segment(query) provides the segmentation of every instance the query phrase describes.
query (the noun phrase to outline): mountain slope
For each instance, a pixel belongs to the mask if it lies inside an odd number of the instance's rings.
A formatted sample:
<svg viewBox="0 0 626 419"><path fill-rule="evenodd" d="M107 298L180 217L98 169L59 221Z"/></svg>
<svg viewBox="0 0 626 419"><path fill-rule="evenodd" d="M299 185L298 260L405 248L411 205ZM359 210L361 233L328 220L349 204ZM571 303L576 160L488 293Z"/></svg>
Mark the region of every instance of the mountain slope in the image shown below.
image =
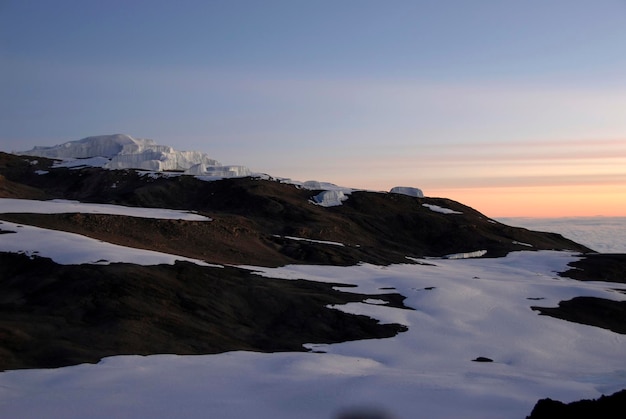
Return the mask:
<svg viewBox="0 0 626 419"><path fill-rule="evenodd" d="M353 190L338 206L324 207L313 202L322 189L312 190L275 180L250 177L208 181L176 172L156 173L86 167L79 168L55 167L52 160L0 153L0 198L54 199L58 198L129 206L193 210L213 221L191 221L93 213L35 214L29 211L0 214L0 220L78 233L108 242L185 256L219 264L270 266L293 264L353 265L365 262L381 265L396 263L423 263L400 293L382 283L369 294L337 291L339 285L300 280L287 281L258 276L241 267L200 266L187 262L148 266L131 263L104 264L95 258L91 264L61 265L26 249L26 254L0 253L0 369L64 366L97 361L106 356L126 354L204 354L238 350L259 351L304 351L306 343L329 343L412 334L402 320L416 313L411 329L436 324L436 333L421 335L412 347L420 347L425 360L436 354L427 351L435 334L460 333L452 326L463 323L459 339L469 342L477 336L501 338L502 316L529 336L527 315L531 311L624 334L624 302L598 298L577 297L553 307L532 306L550 288L563 284L545 272L534 280L534 266L516 271L515 285L527 289L511 302L524 320L521 325L497 299L485 295L509 284L507 275L498 278L470 262L454 281L445 280L446 271L424 259L416 261L409 258L483 255L495 257L517 250L564 249L587 253L585 258L571 264L573 269L561 275L583 280L624 282L624 257L617 255L600 255L559 235L505 226L453 200ZM491 345L466 346L469 353L446 360L455 363L491 358L498 367L517 368L519 345L525 347L528 356L542 358L529 337L515 344L516 335ZM351 302L362 308L378 305L400 309L391 322L382 324L369 317L347 313L333 307ZM447 324L438 320L439 313L460 309L460 316ZM458 302L474 301L482 297L478 311L465 310ZM336 281L351 283L352 268L343 268ZM531 294L526 286L539 280L551 286L535 288ZM0 221L0 235L12 236L11 228ZM476 333L475 315L487 325ZM448 334L449 347L462 345ZM433 268L432 276L425 282L420 276ZM381 268L380 275L401 265L396 265ZM505 346L514 356L500 353ZM441 301L444 294L454 298ZM448 300L449 307L437 305Z"/></svg>
<svg viewBox="0 0 626 419"><path fill-rule="evenodd" d="M58 198L133 206L194 210L213 219L211 223L180 221L131 220L124 217L100 215L0 215L2 219L74 232L120 244L170 252L215 263L242 263L270 266L297 263L355 264L359 262L386 263L407 262L406 257L441 256L487 250L487 256L501 256L513 250L565 249L586 252L591 250L556 234L537 232L501 224L458 202L441 198L421 198L392 193L353 191L341 205L330 207L315 205L311 200L319 192L274 180L255 178L234 178L207 182L192 176L159 174L152 176L132 170L108 170L97 168L70 169L52 167L52 161L0 154L0 175L4 176L3 197L35 197ZM344 246L323 244L318 241L339 243Z"/></svg>

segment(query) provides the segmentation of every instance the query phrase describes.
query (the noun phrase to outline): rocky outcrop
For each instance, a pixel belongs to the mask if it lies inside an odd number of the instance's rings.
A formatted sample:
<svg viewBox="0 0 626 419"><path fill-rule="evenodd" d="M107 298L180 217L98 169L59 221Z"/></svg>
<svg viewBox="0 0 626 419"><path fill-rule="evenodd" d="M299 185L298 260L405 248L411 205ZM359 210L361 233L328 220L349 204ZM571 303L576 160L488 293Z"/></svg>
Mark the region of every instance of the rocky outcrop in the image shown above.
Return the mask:
<svg viewBox="0 0 626 419"><path fill-rule="evenodd" d="M538 401L527 419L544 419L567 418L596 419L594 418L613 419L621 419L624 415L624 408L626 405L626 389L610 395L604 395L597 399L576 401L568 404L555 400L549 398Z"/></svg>

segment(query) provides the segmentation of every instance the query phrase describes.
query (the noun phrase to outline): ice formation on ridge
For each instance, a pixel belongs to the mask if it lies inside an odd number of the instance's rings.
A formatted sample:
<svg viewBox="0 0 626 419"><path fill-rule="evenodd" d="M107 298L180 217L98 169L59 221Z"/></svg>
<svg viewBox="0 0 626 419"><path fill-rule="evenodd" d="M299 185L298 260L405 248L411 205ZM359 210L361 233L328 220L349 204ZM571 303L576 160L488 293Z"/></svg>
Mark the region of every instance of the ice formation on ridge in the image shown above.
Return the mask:
<svg viewBox="0 0 626 419"><path fill-rule="evenodd" d="M240 177L253 175L252 173L247 167L238 165L228 165L224 166L220 165L207 165L203 163L199 163L188 168L184 173L189 175L204 176L227 177Z"/></svg>
<svg viewBox="0 0 626 419"><path fill-rule="evenodd" d="M66 142L55 146L36 146L32 150L20 152L18 154L28 155L52 158L75 158L104 157L111 158L119 154L130 154L139 153L148 148L158 147L154 141L149 139L136 139L128 135L122 134L115 134L113 135L106 135L86 137L80 140Z"/></svg>
<svg viewBox="0 0 626 419"><path fill-rule="evenodd" d="M64 159L81 159L106 158L103 167L110 169L139 169L153 171L184 171L189 174L222 177L247 176L252 173L244 166L222 166L218 161L211 158L205 153L196 151L179 151L169 146L155 144L155 140L134 138L125 134L114 134L88 137L80 140L66 142L52 147L36 147L31 150L21 152L17 154Z"/></svg>
<svg viewBox="0 0 626 419"><path fill-rule="evenodd" d="M66 160L57 166L73 168L91 166L112 169L137 169L152 172L175 171L188 175L196 176L205 180L213 180L221 178L255 176L260 174L251 172L247 167L239 165L223 165L203 152L195 151L179 151L169 146L156 144L154 140L137 138L124 134L92 136L52 146L39 146L27 151L15 152L18 154ZM338 186L332 183L315 181L297 182L285 178L283 181L307 189L324 191L312 198L313 203L323 206L340 206L354 189ZM412 187L393 187L390 192L416 197L424 197L422 190Z"/></svg>
<svg viewBox="0 0 626 419"><path fill-rule="evenodd" d="M315 204L325 207L328 207L342 205L342 201L344 201L349 198L343 191L339 190L326 190L313 197L312 199Z"/></svg>
<svg viewBox="0 0 626 419"><path fill-rule="evenodd" d="M407 187L397 186L392 188L391 187L390 193L393 193L406 195L414 197L422 198L424 195L421 189L412 187Z"/></svg>

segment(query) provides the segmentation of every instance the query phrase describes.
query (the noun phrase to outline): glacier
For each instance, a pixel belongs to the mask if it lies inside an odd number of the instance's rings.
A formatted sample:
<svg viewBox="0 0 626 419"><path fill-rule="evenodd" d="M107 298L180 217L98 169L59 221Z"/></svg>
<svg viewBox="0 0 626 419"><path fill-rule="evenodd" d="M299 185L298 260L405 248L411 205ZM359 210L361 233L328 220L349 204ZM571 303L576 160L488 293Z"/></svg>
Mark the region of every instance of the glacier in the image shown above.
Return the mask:
<svg viewBox="0 0 626 419"><path fill-rule="evenodd" d="M103 135L86 137L80 140L70 141L54 146L36 146L31 150L18 152L18 154L52 158L83 158L98 157L98 156L111 158L119 154L133 154L140 153L145 150L159 147L152 139L137 139L125 134L115 134L113 135Z"/></svg>
<svg viewBox="0 0 626 419"><path fill-rule="evenodd" d="M203 180L215 180L225 178L253 176L263 176L262 174L253 172L244 165L224 165L200 151L179 151L170 146L157 144L153 139L135 138L126 134L112 134L87 137L79 140L65 142L54 146L37 146L30 150L14 152L17 154L63 160L56 167L78 168L87 166L102 167L108 169L133 169L151 172L179 172L179 174L191 175ZM355 189L343 187L330 183L311 180L304 182L299 182L283 177L280 181L293 184L306 189L323 191L311 198L313 203L326 207L341 205ZM415 187L395 186L389 192L420 198L424 196L422 190Z"/></svg>
<svg viewBox="0 0 626 419"><path fill-rule="evenodd" d="M72 165L96 165L109 169L137 169L151 171L181 171L187 174L226 177L247 176L252 174L250 170L243 166L223 166L217 160L210 158L207 153L196 151L179 151L167 145L158 145L154 140L135 138L126 134L90 136L79 140L66 142L58 145L47 147L38 146L26 151L17 152L17 154L68 160L66 163Z"/></svg>
<svg viewBox="0 0 626 419"><path fill-rule="evenodd" d="M391 188L390 193L402 194L404 195L421 198L424 197L423 191L421 189L413 187L396 186L396 187Z"/></svg>
<svg viewBox="0 0 626 419"><path fill-rule="evenodd" d="M325 207L329 207L342 205L342 202L348 199L348 197L343 191L339 190L326 190L321 192L317 195L312 198L312 203Z"/></svg>

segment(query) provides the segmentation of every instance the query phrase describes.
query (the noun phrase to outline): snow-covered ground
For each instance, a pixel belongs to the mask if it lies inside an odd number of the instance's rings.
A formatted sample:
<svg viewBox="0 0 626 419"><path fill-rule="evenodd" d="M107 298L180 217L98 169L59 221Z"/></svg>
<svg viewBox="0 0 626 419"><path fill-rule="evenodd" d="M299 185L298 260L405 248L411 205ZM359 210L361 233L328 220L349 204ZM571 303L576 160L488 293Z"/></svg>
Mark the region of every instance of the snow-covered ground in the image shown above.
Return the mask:
<svg viewBox="0 0 626 419"><path fill-rule="evenodd" d="M144 208L105 204L82 203L78 201L64 200L57 199L45 201L21 199L4 198L0 198L0 213L26 213L49 214L74 213L87 213L96 214L119 215L144 218L165 219L176 219L192 221L211 221L209 217L202 216L193 212L186 211L155 208Z"/></svg>
<svg viewBox="0 0 626 419"><path fill-rule="evenodd" d="M566 401L597 397L626 387L626 336L601 329L538 315L530 306L555 306L559 301L578 296L592 296L625 301L624 285L598 282L580 282L555 276L577 257L569 253L524 251L493 259L447 259L425 260L423 264L401 264L382 267L366 264L348 267L295 265L278 268L245 267L265 276L290 280L295 278L358 285L348 290L372 294L396 291L407 297L405 304L414 310L403 310L376 303L376 298L335 308L409 326L409 330L389 339L366 340L327 345L310 342L311 353L275 353L232 352L216 355L194 356L159 355L153 356L118 356L105 359L95 366L88 364L56 369L8 371L0 374L0 412L3 417L38 418L135 418L140 417L163 418L336 418L343 409L358 408L380 409L395 418L524 418L539 398L549 397ZM0 234L0 251L30 251L49 257L59 246L54 232L2 222L0 229L20 231L14 234ZM63 242L64 253L73 254L78 246L88 262L124 254L128 248L112 248L106 243L74 236ZM471 361L480 356L494 360L490 364ZM59 263L76 263L59 258ZM25 241L23 234L34 237Z"/></svg>

